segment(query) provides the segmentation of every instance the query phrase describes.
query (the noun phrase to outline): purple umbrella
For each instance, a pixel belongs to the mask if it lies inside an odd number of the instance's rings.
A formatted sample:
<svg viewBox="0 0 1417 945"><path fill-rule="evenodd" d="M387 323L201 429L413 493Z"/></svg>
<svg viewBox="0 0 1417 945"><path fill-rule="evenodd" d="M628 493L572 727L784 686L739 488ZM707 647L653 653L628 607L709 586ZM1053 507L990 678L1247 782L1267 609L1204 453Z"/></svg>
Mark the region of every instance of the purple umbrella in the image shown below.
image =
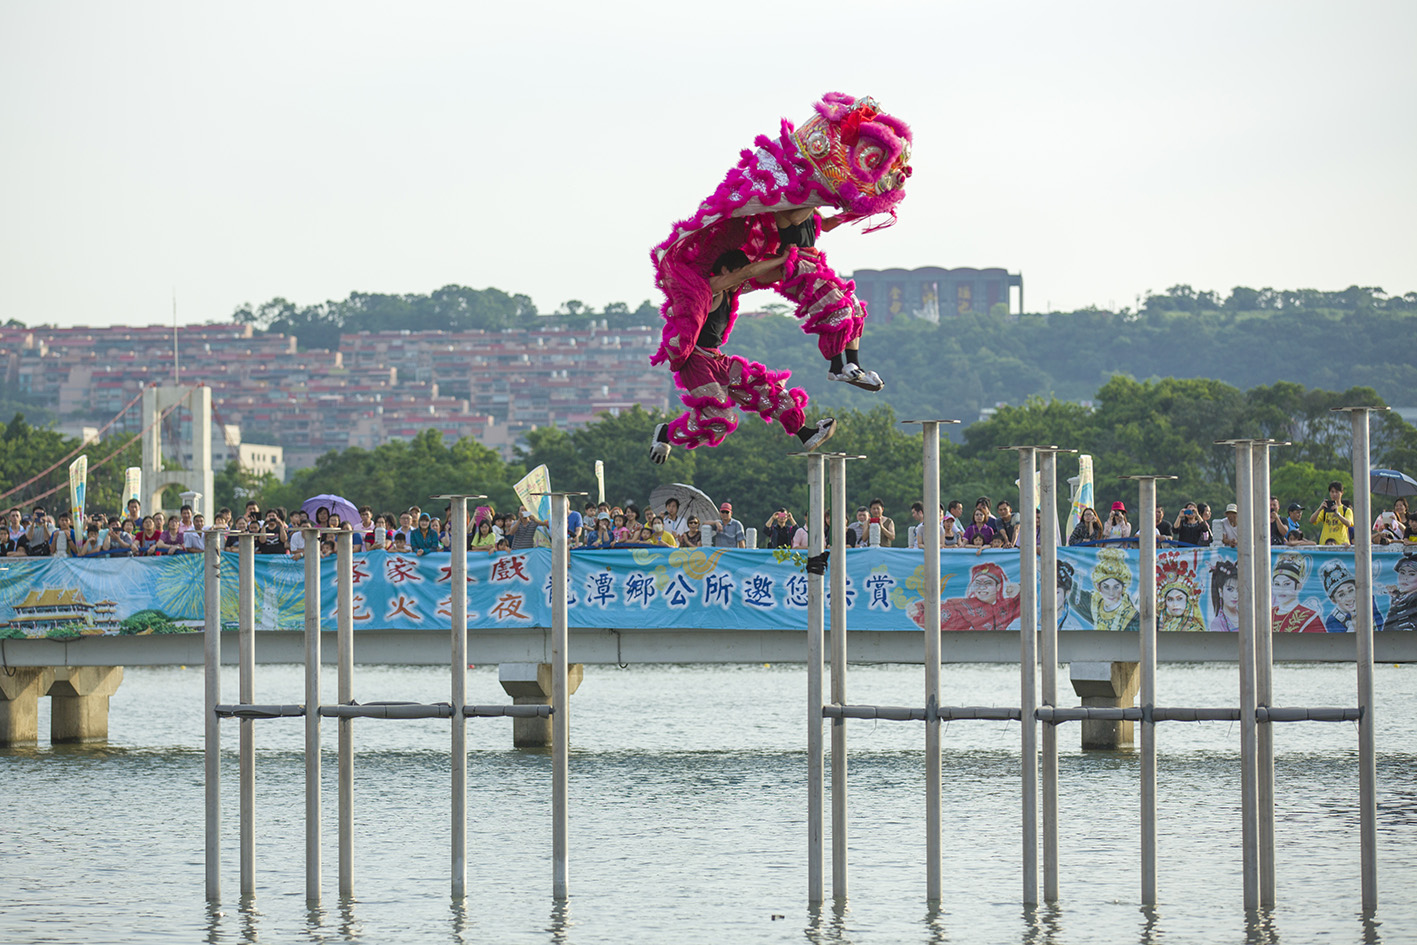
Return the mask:
<svg viewBox="0 0 1417 945"><path fill-rule="evenodd" d="M318 509L324 508L330 510L330 514L339 516L341 522L347 522L357 526L360 521L359 513L353 504L341 496L330 494L323 494L306 499L302 504L301 508L310 518L313 523L316 519L316 513Z"/></svg>

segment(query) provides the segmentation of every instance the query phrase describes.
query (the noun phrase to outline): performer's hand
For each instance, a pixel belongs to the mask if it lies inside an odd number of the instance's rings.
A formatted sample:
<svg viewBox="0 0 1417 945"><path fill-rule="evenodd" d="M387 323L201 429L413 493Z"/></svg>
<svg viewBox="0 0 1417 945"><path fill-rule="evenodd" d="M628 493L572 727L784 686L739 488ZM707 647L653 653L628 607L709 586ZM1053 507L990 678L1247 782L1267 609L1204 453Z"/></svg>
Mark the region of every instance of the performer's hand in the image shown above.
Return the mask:
<svg viewBox="0 0 1417 945"><path fill-rule="evenodd" d="M832 217L823 219L821 225L821 229L823 233L829 232L848 220L848 215L844 213Z"/></svg>

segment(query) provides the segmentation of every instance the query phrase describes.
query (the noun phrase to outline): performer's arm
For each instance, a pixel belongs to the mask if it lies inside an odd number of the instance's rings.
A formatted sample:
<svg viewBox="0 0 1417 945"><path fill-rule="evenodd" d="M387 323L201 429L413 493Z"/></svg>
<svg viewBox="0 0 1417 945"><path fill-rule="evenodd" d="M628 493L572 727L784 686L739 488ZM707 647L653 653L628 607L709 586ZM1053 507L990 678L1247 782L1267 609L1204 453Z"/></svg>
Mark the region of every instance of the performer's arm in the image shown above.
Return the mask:
<svg viewBox="0 0 1417 945"><path fill-rule="evenodd" d="M776 276L766 281L774 281L781 276L781 267L786 258L786 254L776 257L772 257L754 262L740 268L728 270L709 278L709 289L715 294L731 289L751 280L756 280L777 270Z"/></svg>

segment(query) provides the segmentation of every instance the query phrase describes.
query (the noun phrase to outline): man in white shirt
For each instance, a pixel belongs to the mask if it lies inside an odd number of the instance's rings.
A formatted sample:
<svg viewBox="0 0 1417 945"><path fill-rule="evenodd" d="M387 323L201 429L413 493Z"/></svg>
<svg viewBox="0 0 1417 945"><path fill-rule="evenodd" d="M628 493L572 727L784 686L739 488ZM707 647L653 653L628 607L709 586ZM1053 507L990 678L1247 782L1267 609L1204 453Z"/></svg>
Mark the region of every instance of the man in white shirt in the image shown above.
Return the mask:
<svg viewBox="0 0 1417 945"><path fill-rule="evenodd" d="M1234 548L1238 546L1238 511L1236 503L1231 503L1226 506L1224 519L1216 524L1214 531L1219 537L1222 543L1226 547Z"/></svg>
<svg viewBox="0 0 1417 945"><path fill-rule="evenodd" d="M186 531L182 531L183 546L185 552L203 552L205 547L205 519L201 514L191 515L189 506L184 506L184 518L190 517L190 524Z"/></svg>

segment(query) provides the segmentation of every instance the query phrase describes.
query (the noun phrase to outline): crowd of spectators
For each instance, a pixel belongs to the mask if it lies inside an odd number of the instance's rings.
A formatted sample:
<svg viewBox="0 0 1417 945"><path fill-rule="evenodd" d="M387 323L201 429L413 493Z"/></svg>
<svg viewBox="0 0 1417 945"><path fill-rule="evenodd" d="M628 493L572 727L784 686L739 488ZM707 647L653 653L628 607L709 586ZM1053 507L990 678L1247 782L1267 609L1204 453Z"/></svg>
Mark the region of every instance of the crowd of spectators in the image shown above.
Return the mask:
<svg viewBox="0 0 1417 945"><path fill-rule="evenodd" d="M170 519L159 512L143 515L137 500L130 500L123 515L91 514L77 530L67 510L52 514L43 507L9 509L0 539L0 556L155 556L202 552L214 531L222 530L224 548L237 549L242 531L254 535L255 552L302 558L308 554L333 555L338 531L349 532L355 552L379 549L418 556L452 550L451 506L434 515L415 505L401 512L375 513L369 505L358 508L358 521L343 521L328 508L316 508L313 520L303 510L265 509L250 501L239 515L228 508L217 509L210 523L186 504ZM672 498L660 509L592 502L568 513L567 541L573 550L625 547L748 547L748 531L725 501L708 521L680 512L679 503ZM1282 514L1278 498L1270 499L1270 543L1277 546L1351 544L1356 524L1340 483L1332 482L1322 502L1306 520L1304 505L1292 501ZM937 510L941 549L1017 548L1022 519L1005 499L995 505L988 496L979 496L968 516L958 499ZM550 525L524 506L506 513L482 505L469 512L467 550L496 553L551 545ZM1223 518L1213 521L1210 507L1204 502L1187 502L1170 521L1159 504L1153 526L1160 542L1171 545L1235 547L1244 528L1234 504L1227 505ZM923 547L927 535L924 503L916 502L910 508L911 523L901 534L878 497L857 508L846 530L847 547ZM1084 508L1077 524L1065 538L1068 545L1135 543L1138 535L1121 501L1113 503L1104 522L1093 508ZM1372 522L1372 537L1375 544L1417 544L1417 515L1400 496ZM760 535L763 548L807 548L806 514L800 521L783 505L764 521ZM310 527L318 527L318 545L307 546ZM1036 513L1033 528L1041 530L1041 514Z"/></svg>

